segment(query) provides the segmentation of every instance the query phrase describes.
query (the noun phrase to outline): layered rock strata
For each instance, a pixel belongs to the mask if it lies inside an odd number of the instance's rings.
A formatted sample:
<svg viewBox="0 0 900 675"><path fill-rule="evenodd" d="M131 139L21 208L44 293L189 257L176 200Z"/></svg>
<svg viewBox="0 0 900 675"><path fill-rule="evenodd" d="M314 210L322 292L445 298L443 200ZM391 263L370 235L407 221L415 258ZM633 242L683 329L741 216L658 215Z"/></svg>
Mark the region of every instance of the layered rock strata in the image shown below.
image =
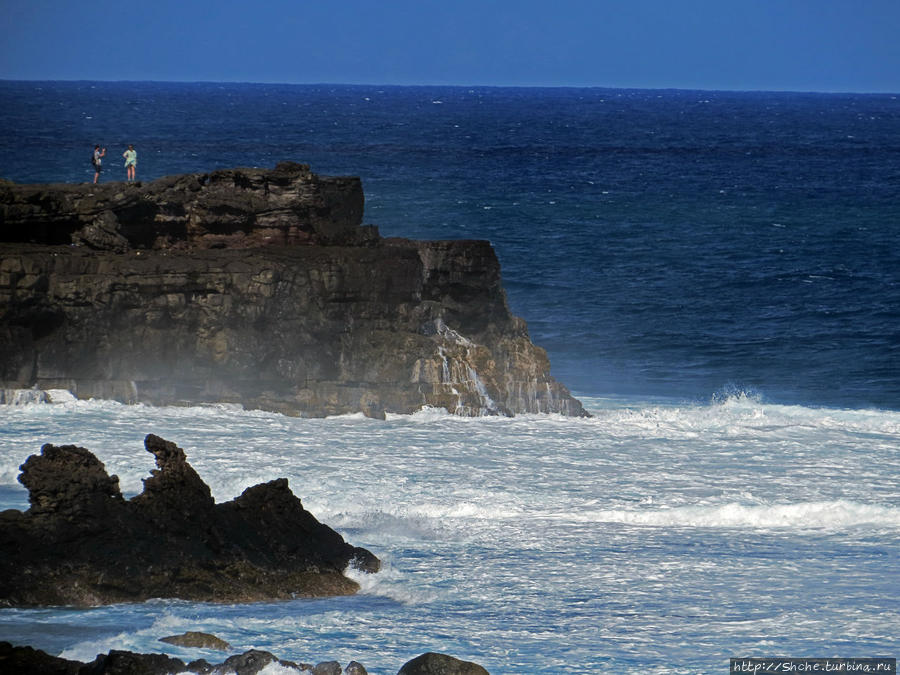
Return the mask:
<svg viewBox="0 0 900 675"><path fill-rule="evenodd" d="M0 184L0 389L8 401L20 389L67 389L80 398L103 398L157 404L226 402L306 417L359 412L381 418L385 412L410 413L428 405L464 415L552 412L583 416L583 406L552 376L545 351L532 344L524 321L509 313L496 254L486 241L416 241L381 238L375 227L362 225L363 196L359 179L318 177L304 165L282 162L274 170L242 169L167 178L143 184L25 186Z"/></svg>
<svg viewBox="0 0 900 675"><path fill-rule="evenodd" d="M44 445L40 455L33 455L21 466L20 482L28 488L30 508L24 512L10 510L0 513L0 604L8 606L95 605L163 598L218 602L244 602L310 596L350 595L359 587L342 573L350 566L369 572L377 571L380 562L370 551L346 543L341 536L304 509L283 478L249 488L232 501L215 504L209 489L186 460L184 452L174 444L151 434L145 438L145 448L156 457L157 469L145 480L142 493L126 501L120 492L117 477L108 475L102 463L89 451L81 447Z"/></svg>

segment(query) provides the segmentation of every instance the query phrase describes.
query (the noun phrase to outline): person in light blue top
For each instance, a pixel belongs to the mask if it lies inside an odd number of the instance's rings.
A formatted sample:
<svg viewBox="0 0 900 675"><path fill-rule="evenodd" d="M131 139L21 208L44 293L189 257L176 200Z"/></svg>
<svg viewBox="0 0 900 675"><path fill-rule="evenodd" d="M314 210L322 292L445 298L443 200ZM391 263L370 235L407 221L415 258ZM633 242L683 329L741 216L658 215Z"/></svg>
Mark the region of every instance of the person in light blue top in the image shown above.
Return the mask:
<svg viewBox="0 0 900 675"><path fill-rule="evenodd" d="M135 180L137 158L137 154L134 149L133 145L129 144L128 149L123 154L127 176L127 180L130 182Z"/></svg>

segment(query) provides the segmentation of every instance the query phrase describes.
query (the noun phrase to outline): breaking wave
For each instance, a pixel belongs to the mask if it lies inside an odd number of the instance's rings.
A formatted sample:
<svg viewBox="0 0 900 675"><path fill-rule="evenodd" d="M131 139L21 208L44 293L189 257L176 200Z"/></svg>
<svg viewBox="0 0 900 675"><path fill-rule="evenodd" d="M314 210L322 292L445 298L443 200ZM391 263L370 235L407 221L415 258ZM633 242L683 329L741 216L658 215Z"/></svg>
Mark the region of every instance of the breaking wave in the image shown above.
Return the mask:
<svg viewBox="0 0 900 675"><path fill-rule="evenodd" d="M719 505L689 506L649 510L607 509L566 516L572 520L586 522L604 522L653 527L730 528L763 529L840 530L855 528L879 528L900 529L900 508L858 503L844 500L765 505L745 505L737 503L730 503Z"/></svg>

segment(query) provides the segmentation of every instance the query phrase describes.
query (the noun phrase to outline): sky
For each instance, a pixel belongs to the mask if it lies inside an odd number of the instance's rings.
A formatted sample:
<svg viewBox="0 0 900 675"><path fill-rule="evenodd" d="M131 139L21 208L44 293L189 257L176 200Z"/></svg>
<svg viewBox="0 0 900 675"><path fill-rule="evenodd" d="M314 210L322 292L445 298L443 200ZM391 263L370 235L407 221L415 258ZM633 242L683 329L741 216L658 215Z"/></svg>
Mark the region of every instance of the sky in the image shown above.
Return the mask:
<svg viewBox="0 0 900 675"><path fill-rule="evenodd" d="M0 0L0 80L125 80L412 85L423 84L475 86L593 86L597 87L900 93L900 0L341 0L334 2L323 0L149 0Z"/></svg>

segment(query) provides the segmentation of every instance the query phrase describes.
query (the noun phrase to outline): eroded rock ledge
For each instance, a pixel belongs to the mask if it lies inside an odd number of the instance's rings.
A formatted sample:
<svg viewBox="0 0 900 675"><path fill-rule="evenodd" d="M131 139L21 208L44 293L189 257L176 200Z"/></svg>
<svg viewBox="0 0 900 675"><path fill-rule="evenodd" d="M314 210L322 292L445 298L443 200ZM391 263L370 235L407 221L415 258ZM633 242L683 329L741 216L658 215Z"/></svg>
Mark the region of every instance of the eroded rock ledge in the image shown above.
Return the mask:
<svg viewBox="0 0 900 675"><path fill-rule="evenodd" d="M485 241L417 241L381 238L375 227L362 225L363 195L359 178L320 178L303 165L286 162L272 170L240 169L160 179L151 183L84 185L0 185L0 390L67 389L78 397L164 404L226 402L302 416L320 416L358 412L381 418L386 412L411 413L427 405L463 415L537 413L585 414L581 404L552 376L545 351L531 343L524 321L510 314L494 249Z"/></svg>
<svg viewBox="0 0 900 675"><path fill-rule="evenodd" d="M117 477L108 475L103 464L86 448L44 445L40 455L32 455L21 467L20 482L28 488L30 508L24 512L10 510L0 513L0 604L8 606L93 605L167 598L217 602L244 602L308 596L350 595L359 587L342 573L351 565L367 572L377 572L380 562L370 551L347 544L339 534L314 518L291 491L285 478L252 487L230 502L215 504L209 489L186 460L184 452L173 443L151 434L145 438L145 448L156 457L157 469L145 480L142 493L126 501L120 492Z"/></svg>

